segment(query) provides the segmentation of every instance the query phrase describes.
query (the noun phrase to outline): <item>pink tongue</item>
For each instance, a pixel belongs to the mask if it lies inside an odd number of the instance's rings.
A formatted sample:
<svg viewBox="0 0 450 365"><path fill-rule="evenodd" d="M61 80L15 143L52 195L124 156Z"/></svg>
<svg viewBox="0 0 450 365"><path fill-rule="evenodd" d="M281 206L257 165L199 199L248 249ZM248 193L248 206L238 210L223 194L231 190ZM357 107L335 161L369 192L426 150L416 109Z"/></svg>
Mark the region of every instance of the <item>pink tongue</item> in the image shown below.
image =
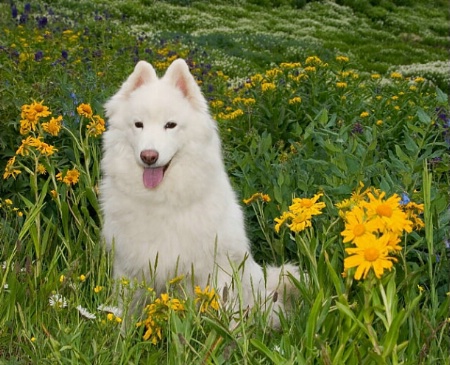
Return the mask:
<svg viewBox="0 0 450 365"><path fill-rule="evenodd" d="M154 188L160 184L163 178L164 172L164 167L160 167L156 168L146 168L144 169L143 178L143 182L145 187L150 189Z"/></svg>

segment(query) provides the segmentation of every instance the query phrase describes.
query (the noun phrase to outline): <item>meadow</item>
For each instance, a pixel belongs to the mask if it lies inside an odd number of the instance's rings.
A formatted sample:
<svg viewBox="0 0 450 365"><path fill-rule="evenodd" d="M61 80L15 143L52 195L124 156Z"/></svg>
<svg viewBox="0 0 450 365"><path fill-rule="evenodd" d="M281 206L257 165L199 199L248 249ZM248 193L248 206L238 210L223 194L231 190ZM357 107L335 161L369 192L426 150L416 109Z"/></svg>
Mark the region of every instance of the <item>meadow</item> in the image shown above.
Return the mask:
<svg viewBox="0 0 450 365"><path fill-rule="evenodd" d="M325 2L235 0L231 1L83 1L64 0L52 2L11 1L0 4L1 129L0 136L0 364L450 364L450 211L449 207L450 125L448 54L448 10L444 1L347 1ZM272 330L266 323L266 314L258 308L242 308L234 314L220 304L226 299L209 287L196 289L193 296L185 295L184 284L191 278L177 277L168 282L166 293L156 293L145 283L111 279L112 253L103 250L101 234L102 217L98 201L102 134L107 126L102 107L141 58L151 62L161 75L173 59L185 58L209 102L222 136L225 163L245 213L254 256L262 264L295 263L310 276L308 281L291 278L300 294L293 304L293 314L281 318L281 330ZM142 310L143 316L123 328L124 316L117 308L119 299L127 303L133 288L147 288L149 305Z"/></svg>

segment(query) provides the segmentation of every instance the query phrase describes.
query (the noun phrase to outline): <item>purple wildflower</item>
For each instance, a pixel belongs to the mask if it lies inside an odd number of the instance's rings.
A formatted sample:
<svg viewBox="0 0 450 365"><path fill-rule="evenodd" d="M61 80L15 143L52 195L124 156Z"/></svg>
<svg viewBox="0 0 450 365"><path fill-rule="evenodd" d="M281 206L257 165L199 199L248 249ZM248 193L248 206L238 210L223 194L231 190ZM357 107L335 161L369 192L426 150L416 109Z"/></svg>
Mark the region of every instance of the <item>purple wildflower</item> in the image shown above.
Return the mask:
<svg viewBox="0 0 450 365"><path fill-rule="evenodd" d="M47 17L43 16L37 19L38 24L38 28L43 28L47 25L48 21Z"/></svg>
<svg viewBox="0 0 450 365"><path fill-rule="evenodd" d="M12 18L16 19L18 15L18 11L16 6L14 4L13 6L12 4L11 9Z"/></svg>
<svg viewBox="0 0 450 365"><path fill-rule="evenodd" d="M360 122L356 122L353 126L352 130L352 134L362 134L364 130L363 126Z"/></svg>
<svg viewBox="0 0 450 365"><path fill-rule="evenodd" d="M41 51L37 51L34 56L34 60L37 62L40 62L43 58L43 52Z"/></svg>

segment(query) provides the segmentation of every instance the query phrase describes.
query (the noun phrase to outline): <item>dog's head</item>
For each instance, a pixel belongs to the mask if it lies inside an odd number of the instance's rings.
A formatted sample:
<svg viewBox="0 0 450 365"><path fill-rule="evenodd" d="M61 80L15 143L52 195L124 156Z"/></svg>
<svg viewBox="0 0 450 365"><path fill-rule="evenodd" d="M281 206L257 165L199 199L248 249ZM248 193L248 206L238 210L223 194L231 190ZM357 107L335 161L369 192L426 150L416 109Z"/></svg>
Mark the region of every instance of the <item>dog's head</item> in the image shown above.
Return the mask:
<svg viewBox="0 0 450 365"><path fill-rule="evenodd" d="M171 173L172 165L186 154L191 154L195 151L200 149L199 145L207 143L215 133L215 125L209 116L207 103L200 90L185 61L179 58L171 64L162 78L158 78L154 69L148 62L141 61L136 65L134 70L118 91L105 105L106 113L109 120L108 130L104 136L104 144L125 143L123 150L132 151L135 161L128 161L128 165L134 163L133 170L142 173L142 182L146 189L154 189L163 183L166 175ZM105 145L105 153L110 151Z"/></svg>

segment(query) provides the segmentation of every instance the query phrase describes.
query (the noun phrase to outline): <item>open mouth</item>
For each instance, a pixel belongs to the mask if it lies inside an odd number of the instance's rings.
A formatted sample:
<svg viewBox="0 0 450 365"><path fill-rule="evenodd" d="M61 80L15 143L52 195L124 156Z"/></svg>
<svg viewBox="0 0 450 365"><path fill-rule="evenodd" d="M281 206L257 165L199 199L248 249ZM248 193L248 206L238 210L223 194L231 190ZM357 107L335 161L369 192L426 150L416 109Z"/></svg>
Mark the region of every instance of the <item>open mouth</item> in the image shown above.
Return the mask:
<svg viewBox="0 0 450 365"><path fill-rule="evenodd" d="M170 160L166 165L159 167L148 167L144 168L143 175L143 183L145 187L149 189L153 189L157 187L162 181L164 177L166 171L170 164L172 160Z"/></svg>

